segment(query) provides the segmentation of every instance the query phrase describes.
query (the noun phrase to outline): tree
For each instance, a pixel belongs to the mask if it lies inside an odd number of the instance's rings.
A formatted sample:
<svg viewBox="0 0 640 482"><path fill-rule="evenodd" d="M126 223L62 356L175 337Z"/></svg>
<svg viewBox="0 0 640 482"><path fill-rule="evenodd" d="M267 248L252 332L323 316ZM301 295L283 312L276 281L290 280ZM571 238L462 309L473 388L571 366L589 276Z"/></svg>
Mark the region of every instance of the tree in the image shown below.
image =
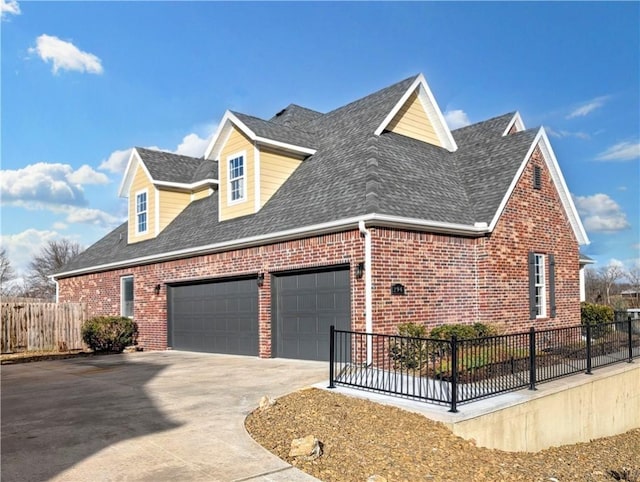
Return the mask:
<svg viewBox="0 0 640 482"><path fill-rule="evenodd" d="M627 271L625 276L630 285L630 289L635 292L632 296L635 301L635 306L640 308L640 265L636 265Z"/></svg>
<svg viewBox="0 0 640 482"><path fill-rule="evenodd" d="M10 261L6 253L5 248L0 248L0 294L4 296L12 293L12 282L16 277L15 271L11 265Z"/></svg>
<svg viewBox="0 0 640 482"><path fill-rule="evenodd" d="M587 267L584 269L585 285L585 297L587 302L594 304L602 303L604 302L603 298L604 288L598 272L594 267Z"/></svg>
<svg viewBox="0 0 640 482"><path fill-rule="evenodd" d="M78 243L65 239L50 241L42 247L39 254L30 262L29 269L26 279L26 295L35 298L55 298L55 284L49 277L82 251L81 247Z"/></svg>
<svg viewBox="0 0 640 482"><path fill-rule="evenodd" d="M598 272L605 294L605 301L607 305L611 305L611 295L617 281L625 277L625 270L618 264L610 263L610 264L599 269Z"/></svg>

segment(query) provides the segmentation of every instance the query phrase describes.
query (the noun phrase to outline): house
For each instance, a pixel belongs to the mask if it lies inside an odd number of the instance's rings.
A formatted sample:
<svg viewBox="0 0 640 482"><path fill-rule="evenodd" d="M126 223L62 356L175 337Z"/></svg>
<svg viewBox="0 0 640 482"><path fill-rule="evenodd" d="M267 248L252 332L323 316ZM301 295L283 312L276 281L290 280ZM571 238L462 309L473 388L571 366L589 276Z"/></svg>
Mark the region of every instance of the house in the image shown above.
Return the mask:
<svg viewBox="0 0 640 482"><path fill-rule="evenodd" d="M328 328L395 334L397 324L412 321L434 326L445 323L501 323L511 330L579 324L580 318L579 246L589 242L544 128L526 129L517 111L451 131L423 75L416 75L325 114L292 104L267 120L227 110L202 160L135 147L125 173L120 194L128 199L128 220L82 253L55 275L59 302L86 301L92 315L131 315L140 327L140 344L146 349L175 349L290 358L328 359Z"/></svg>

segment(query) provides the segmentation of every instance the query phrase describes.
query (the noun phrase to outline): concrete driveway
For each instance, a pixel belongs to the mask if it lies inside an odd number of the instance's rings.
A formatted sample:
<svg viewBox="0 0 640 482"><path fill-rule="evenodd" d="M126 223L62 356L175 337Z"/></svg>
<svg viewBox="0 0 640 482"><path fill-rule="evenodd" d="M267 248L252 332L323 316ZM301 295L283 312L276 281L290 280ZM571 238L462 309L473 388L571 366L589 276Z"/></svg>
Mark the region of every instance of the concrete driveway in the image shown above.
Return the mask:
<svg viewBox="0 0 640 482"><path fill-rule="evenodd" d="M87 358L5 365L1 368L1 477L3 482L22 481L118 481L133 480L156 481L245 481L249 480L274 481L315 480L272 455L252 440L244 429L243 420L265 394L275 397L328 379L328 363L278 359L262 360L246 357L167 351L91 357Z"/></svg>

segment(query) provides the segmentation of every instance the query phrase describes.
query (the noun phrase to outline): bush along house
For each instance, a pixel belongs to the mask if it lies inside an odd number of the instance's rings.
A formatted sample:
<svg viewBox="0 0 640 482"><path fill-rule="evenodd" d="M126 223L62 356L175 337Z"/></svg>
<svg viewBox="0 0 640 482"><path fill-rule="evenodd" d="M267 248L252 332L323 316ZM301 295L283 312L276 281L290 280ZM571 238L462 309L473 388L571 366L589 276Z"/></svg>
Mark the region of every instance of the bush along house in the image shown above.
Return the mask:
<svg viewBox="0 0 640 482"><path fill-rule="evenodd" d="M517 111L451 131L424 77L418 74L325 114L292 104L267 120L227 110L202 159L139 148L133 149L119 192L128 200L128 220L71 261L56 276L59 302L86 302L92 315L121 315L133 317L140 329L139 343L145 349L173 349L273 357L328 359L329 327L394 335L398 324L412 321L432 327L446 323L501 323L509 332L580 324L580 246L589 242L544 128L526 129Z"/></svg>

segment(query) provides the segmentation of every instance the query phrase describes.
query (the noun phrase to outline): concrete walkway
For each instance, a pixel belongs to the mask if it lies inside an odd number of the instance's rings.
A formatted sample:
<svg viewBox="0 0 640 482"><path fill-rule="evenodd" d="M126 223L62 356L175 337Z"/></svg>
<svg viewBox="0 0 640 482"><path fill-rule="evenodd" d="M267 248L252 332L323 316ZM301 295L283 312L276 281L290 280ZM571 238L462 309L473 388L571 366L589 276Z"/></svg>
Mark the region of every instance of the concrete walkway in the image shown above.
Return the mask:
<svg viewBox="0 0 640 482"><path fill-rule="evenodd" d="M3 482L30 481L311 481L315 479L293 468L255 443L244 429L244 419L264 394L276 397L327 379L327 363L276 359L260 360L256 358L168 351L102 356L65 360L3 365L1 369L1 478Z"/></svg>

